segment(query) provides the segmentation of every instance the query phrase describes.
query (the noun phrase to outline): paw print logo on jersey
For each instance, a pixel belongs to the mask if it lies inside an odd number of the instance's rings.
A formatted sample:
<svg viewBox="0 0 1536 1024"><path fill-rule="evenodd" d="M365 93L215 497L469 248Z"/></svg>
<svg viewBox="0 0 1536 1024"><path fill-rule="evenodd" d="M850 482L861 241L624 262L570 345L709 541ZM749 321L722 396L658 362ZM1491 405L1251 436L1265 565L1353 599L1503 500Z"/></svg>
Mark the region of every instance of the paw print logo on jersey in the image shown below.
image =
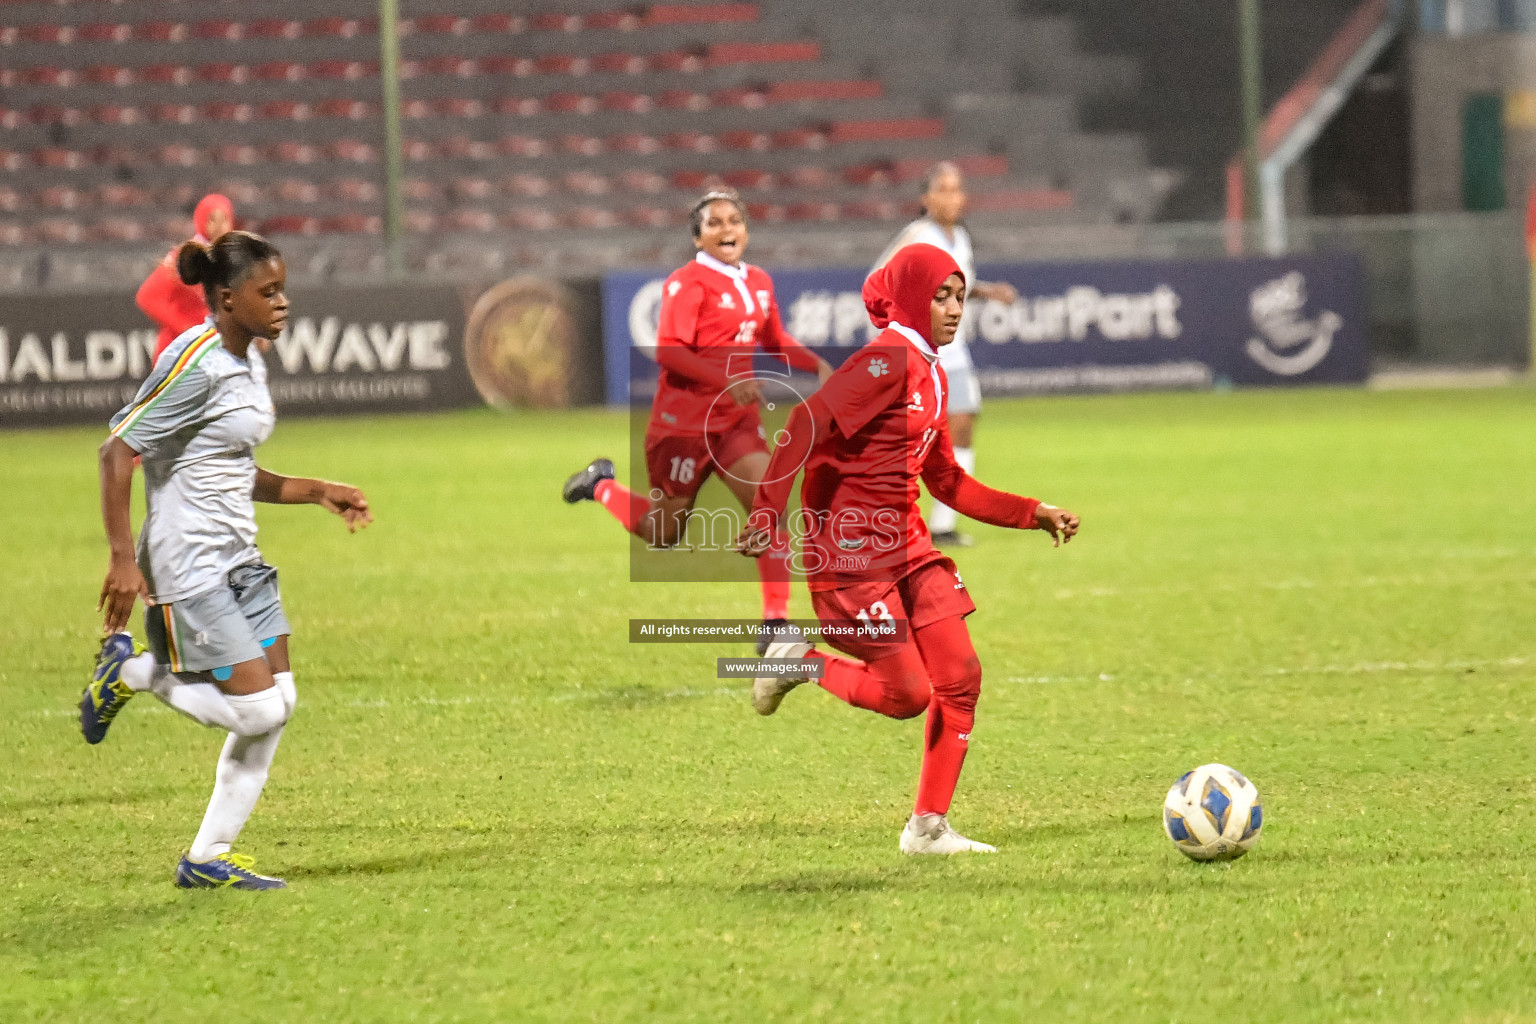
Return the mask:
<svg viewBox="0 0 1536 1024"><path fill-rule="evenodd" d="M882 358L874 358L869 363L867 368L872 377L877 378L886 375L889 371L888 363Z"/></svg>

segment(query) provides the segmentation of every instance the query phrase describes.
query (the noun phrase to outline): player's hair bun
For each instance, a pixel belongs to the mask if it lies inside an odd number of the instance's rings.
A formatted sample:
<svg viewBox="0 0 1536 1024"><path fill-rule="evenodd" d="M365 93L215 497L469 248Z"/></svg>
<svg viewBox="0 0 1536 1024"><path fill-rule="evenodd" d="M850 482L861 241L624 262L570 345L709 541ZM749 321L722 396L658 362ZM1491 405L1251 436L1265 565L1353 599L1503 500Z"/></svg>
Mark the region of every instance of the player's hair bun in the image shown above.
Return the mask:
<svg viewBox="0 0 1536 1024"><path fill-rule="evenodd" d="M214 261L209 248L196 240L189 240L178 248L175 264L180 280L186 285L199 285L208 283L213 279Z"/></svg>

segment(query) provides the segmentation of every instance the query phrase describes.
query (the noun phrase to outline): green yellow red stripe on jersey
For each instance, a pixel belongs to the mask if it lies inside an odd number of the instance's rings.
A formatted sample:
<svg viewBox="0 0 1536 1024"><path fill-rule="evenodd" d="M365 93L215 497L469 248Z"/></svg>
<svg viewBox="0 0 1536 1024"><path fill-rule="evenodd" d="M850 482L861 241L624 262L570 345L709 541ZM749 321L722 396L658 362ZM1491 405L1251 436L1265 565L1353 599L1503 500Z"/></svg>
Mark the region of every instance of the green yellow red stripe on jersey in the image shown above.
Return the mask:
<svg viewBox="0 0 1536 1024"><path fill-rule="evenodd" d="M175 383L186 375L201 359L205 354L220 343L220 336L215 328L210 327L185 349L162 381L141 401L124 418L111 432L115 436L121 436L133 426Z"/></svg>

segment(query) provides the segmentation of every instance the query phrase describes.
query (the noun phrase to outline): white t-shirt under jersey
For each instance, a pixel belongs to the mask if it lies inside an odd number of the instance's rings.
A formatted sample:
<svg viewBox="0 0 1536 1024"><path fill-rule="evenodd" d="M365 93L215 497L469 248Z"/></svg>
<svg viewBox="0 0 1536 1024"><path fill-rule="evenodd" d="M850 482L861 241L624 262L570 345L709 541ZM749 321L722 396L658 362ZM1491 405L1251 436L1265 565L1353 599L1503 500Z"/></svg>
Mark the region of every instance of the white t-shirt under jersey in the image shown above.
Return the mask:
<svg viewBox="0 0 1536 1024"><path fill-rule="evenodd" d="M180 335L164 352L132 402L111 419L111 431L142 456L147 512L138 543L138 562L154 601L169 604L223 585L231 568L258 560L254 506L255 448L270 437L276 420L264 365L254 344L243 361L228 351L210 319Z"/></svg>
<svg viewBox="0 0 1536 1024"><path fill-rule="evenodd" d="M968 292L976 283L974 260L970 238L965 228L957 224L948 232L930 218L922 217L908 224L880 256L873 269L883 267L897 251L908 245L919 243L931 244L948 252L956 261L965 277ZM967 302L964 316L954 342L939 349L940 361L949 374L961 369L970 370L971 364L967 345L975 315L971 303Z"/></svg>

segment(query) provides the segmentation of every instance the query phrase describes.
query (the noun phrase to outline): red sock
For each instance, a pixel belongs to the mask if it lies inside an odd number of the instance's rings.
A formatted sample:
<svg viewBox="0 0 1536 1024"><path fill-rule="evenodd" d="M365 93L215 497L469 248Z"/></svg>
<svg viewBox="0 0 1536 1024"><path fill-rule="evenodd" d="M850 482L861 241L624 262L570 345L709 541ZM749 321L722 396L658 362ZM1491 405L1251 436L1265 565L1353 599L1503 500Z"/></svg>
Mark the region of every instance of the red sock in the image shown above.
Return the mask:
<svg viewBox="0 0 1536 1024"><path fill-rule="evenodd" d="M789 565L790 552L788 536L783 530L776 531L773 546L757 562L762 594L762 619L788 619L788 603L790 598L791 580Z"/></svg>
<svg viewBox="0 0 1536 1024"><path fill-rule="evenodd" d="M927 705L930 693L928 680L917 652L910 644L896 655L870 663L837 657L827 657L825 673L820 682L822 688L852 706L873 711L891 718L904 719L916 717Z"/></svg>
<svg viewBox="0 0 1536 1024"><path fill-rule="evenodd" d="M967 752L981 680L980 666L962 617L954 616L915 630L916 643L932 679L933 692L925 733L925 749L915 805L916 814L947 814Z"/></svg>
<svg viewBox="0 0 1536 1024"><path fill-rule="evenodd" d="M635 533L638 525L644 518L649 509L649 501L626 488L615 480L603 480L598 482L594 489L594 494L597 501L631 533Z"/></svg>

